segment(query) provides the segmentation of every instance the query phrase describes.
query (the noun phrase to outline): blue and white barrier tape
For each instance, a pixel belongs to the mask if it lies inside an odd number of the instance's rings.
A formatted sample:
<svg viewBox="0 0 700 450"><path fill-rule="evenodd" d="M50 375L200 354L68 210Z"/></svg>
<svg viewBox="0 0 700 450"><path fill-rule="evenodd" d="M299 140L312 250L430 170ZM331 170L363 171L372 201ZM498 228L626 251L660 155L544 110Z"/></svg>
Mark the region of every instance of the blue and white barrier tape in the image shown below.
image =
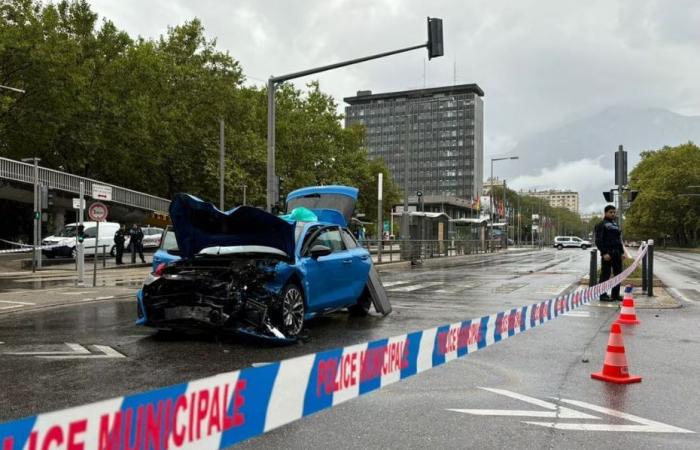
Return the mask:
<svg viewBox="0 0 700 450"><path fill-rule="evenodd" d="M217 375L168 387L25 418L0 425L0 450L19 450L64 449L68 450L111 449L218 449L225 448L296 420L381 388L504 340L549 321L590 301L622 281L638 266L647 248L642 248L633 264L621 274L604 283L549 300L487 316L393 337L307 355L265 365Z"/></svg>

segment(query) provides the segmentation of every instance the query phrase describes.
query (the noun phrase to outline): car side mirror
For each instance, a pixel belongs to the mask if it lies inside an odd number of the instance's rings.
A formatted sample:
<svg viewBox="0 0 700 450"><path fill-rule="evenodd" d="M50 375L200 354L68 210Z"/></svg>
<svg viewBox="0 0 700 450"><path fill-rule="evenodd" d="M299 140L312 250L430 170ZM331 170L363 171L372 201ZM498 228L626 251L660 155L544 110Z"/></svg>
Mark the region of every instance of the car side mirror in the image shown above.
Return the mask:
<svg viewBox="0 0 700 450"><path fill-rule="evenodd" d="M329 247L322 245L316 245L311 248L310 253L312 258L316 259L320 257L329 255L333 252L332 251Z"/></svg>

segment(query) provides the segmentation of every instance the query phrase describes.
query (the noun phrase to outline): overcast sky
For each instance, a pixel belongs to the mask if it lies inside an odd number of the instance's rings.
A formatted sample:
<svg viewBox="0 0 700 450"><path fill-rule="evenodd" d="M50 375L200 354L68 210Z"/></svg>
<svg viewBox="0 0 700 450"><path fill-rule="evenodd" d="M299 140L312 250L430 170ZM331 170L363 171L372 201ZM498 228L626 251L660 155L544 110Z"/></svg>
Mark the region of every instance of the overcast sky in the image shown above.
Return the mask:
<svg viewBox="0 0 700 450"><path fill-rule="evenodd" d="M461 83L478 83L485 92L485 156L506 153L523 137L593 113L610 106L623 105L658 107L689 115L700 115L700 0L590 0L586 2L557 0L504 1L492 0L431 1L365 0L270 1L237 0L91 0L94 10L134 36L159 37L168 27L198 17L205 26L206 34L241 63L250 83L262 83L270 74L280 74L425 42L427 16L444 18L445 57L427 61L426 51L419 50L313 76L339 101L363 88L378 92ZM567 177L553 177L553 188L573 187ZM301 86L312 78L297 81ZM528 187L524 177L519 186Z"/></svg>

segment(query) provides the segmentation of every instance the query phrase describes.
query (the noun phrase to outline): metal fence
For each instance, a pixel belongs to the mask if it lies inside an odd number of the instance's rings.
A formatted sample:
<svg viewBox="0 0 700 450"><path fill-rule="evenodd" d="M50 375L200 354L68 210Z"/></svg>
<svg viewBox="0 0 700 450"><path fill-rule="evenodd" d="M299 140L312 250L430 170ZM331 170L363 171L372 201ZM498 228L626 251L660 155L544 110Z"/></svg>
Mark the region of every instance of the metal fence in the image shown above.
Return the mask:
<svg viewBox="0 0 700 450"><path fill-rule="evenodd" d="M467 240L385 240L381 241L375 240L362 240L361 245L369 251L376 263L383 263L399 261L411 261L452 256L456 256L494 252L500 249L500 243L495 241Z"/></svg>
<svg viewBox="0 0 700 450"><path fill-rule="evenodd" d="M91 179L39 166L39 183L46 185L50 189L56 189L76 194L80 193L80 182L84 183L86 195L91 195L93 184L105 185L112 187L112 202L118 203L146 210L168 212L170 201L166 199L143 193ZM0 157L0 179L4 179L32 184L34 183L34 165Z"/></svg>

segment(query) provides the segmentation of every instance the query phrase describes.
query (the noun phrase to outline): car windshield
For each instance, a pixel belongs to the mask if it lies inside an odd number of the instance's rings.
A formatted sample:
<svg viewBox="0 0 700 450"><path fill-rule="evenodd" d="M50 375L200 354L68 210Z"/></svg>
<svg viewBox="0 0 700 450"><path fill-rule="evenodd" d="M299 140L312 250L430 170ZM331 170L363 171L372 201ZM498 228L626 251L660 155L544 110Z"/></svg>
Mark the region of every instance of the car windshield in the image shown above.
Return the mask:
<svg viewBox="0 0 700 450"><path fill-rule="evenodd" d="M166 230L164 237L161 244L161 249L168 251L175 251L179 250L174 231L169 229L170 230Z"/></svg>
<svg viewBox="0 0 700 450"><path fill-rule="evenodd" d="M75 237L77 228L76 226L66 226L63 230L56 235L58 237Z"/></svg>

